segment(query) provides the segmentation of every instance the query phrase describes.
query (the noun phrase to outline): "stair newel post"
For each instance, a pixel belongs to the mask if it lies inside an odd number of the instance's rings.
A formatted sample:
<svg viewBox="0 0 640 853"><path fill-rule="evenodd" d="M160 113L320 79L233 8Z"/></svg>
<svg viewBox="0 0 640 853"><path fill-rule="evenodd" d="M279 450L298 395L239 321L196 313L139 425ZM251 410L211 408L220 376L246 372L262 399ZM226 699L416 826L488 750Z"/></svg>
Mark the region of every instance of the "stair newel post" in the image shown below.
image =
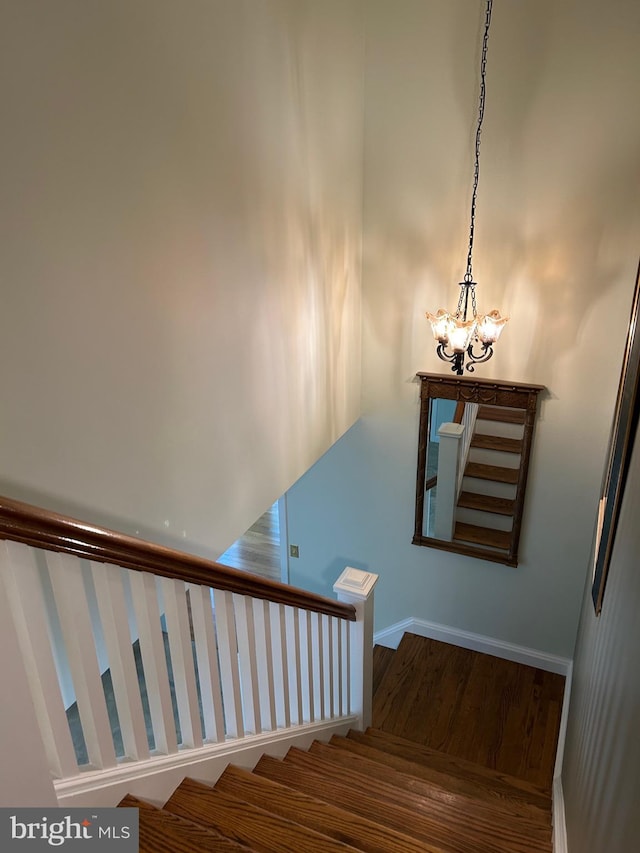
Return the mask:
<svg viewBox="0 0 640 853"><path fill-rule="evenodd" d="M372 713L373 626L374 602L373 591L379 575L353 568L347 566L333 587L339 601L354 605L356 612L356 622L349 622L349 647L347 651L349 672L349 711L359 717L362 730L371 725Z"/></svg>
<svg viewBox="0 0 640 853"><path fill-rule="evenodd" d="M443 423L438 431L439 441L437 493L434 534L436 538L448 541L453 539L455 523L455 514L458 496L459 469L462 463L461 456L462 440L466 430L464 424L450 423Z"/></svg>

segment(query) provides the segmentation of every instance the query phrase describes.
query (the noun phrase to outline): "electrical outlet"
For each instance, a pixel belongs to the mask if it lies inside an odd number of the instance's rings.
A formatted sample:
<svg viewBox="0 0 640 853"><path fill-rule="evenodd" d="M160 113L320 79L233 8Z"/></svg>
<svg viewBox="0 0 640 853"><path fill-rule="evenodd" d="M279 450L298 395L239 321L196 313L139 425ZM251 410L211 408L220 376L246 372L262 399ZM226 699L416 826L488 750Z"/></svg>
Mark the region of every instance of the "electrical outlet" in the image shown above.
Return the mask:
<svg viewBox="0 0 640 853"><path fill-rule="evenodd" d="M290 545L290 556L293 558L298 558L299 556L299 546L297 545Z"/></svg>

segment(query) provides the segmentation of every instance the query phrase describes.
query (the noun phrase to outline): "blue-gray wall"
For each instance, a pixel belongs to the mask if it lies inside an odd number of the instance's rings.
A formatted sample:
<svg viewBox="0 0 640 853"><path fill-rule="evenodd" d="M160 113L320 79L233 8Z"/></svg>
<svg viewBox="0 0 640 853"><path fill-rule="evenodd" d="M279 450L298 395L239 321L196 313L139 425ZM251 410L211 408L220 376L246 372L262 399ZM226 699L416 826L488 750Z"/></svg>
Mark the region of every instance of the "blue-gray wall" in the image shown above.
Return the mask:
<svg viewBox="0 0 640 853"><path fill-rule="evenodd" d="M586 588L574 663L574 673L563 770L563 786L570 853L630 853L640 847L640 439L637 438L617 532L601 615L596 619L591 599L590 587Z"/></svg>

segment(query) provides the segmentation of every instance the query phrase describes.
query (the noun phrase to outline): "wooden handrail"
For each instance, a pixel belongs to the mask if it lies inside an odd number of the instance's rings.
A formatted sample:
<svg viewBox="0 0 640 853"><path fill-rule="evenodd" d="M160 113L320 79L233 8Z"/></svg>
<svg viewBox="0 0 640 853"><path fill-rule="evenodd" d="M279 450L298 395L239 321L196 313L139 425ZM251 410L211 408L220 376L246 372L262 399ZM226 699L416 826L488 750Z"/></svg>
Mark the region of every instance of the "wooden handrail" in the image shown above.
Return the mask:
<svg viewBox="0 0 640 853"><path fill-rule="evenodd" d="M215 562L98 526L5 497L0 497L0 539L9 539L47 550L62 552L101 562L215 588L354 621L356 617L354 607L298 588L229 568Z"/></svg>
<svg viewBox="0 0 640 853"><path fill-rule="evenodd" d="M453 419L453 423L461 424L463 420L465 409L465 405L466 405L464 401L458 401L455 410Z"/></svg>

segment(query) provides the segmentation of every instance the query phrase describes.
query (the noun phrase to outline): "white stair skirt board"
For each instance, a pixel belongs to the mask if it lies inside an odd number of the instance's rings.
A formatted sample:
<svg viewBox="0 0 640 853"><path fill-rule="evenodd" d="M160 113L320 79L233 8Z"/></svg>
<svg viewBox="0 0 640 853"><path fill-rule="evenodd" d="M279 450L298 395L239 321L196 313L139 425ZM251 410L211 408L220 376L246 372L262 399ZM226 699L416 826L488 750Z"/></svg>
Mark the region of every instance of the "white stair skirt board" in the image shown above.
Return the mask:
<svg viewBox="0 0 640 853"><path fill-rule="evenodd" d="M185 777L189 776L213 786L229 762L251 770L263 754L281 758L293 746L306 750L314 740L328 742L334 734L344 736L350 728L362 728L360 719L354 715L336 720L328 720L226 741L168 755L154 756L147 760L133 763L122 762L117 767L101 772L88 771L70 780L53 781L59 807L114 807L128 792L161 806Z"/></svg>
<svg viewBox="0 0 640 853"><path fill-rule="evenodd" d="M374 644L396 649L405 632L444 642L471 650L480 652L566 676L570 674L572 662L570 659L510 643L494 638L415 618L409 618L374 634Z"/></svg>

